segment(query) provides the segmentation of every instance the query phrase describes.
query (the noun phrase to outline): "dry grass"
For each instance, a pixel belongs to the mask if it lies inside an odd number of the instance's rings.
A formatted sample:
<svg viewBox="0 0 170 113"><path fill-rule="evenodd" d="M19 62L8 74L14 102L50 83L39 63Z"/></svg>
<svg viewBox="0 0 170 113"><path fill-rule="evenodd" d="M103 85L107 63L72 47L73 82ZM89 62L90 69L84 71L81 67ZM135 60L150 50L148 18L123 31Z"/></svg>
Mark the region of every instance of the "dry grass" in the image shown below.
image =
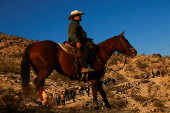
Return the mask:
<svg viewBox="0 0 170 113"><path fill-rule="evenodd" d="M20 74L21 73L21 69L20 64L12 60L7 60L5 61L4 59L0 59L0 74L4 74L11 73Z"/></svg>
<svg viewBox="0 0 170 113"><path fill-rule="evenodd" d="M147 79L143 79L139 81L142 83L149 83L151 81Z"/></svg>
<svg viewBox="0 0 170 113"><path fill-rule="evenodd" d="M129 63L126 67L125 71L130 71L134 73L135 73L135 68L130 64Z"/></svg>
<svg viewBox="0 0 170 113"><path fill-rule="evenodd" d="M109 85L108 86L104 88L105 93L108 94L113 90L115 89Z"/></svg>
<svg viewBox="0 0 170 113"><path fill-rule="evenodd" d="M14 92L14 89L12 87L8 87L7 90L10 92Z"/></svg>
<svg viewBox="0 0 170 113"><path fill-rule="evenodd" d="M16 93L15 91L13 94L9 93L6 94L1 96L0 101L1 109L0 107L1 112L12 112L10 113L14 112L12 113L17 112L17 110L19 106L20 102L21 104L22 98L22 93L20 92Z"/></svg>
<svg viewBox="0 0 170 113"><path fill-rule="evenodd" d="M140 78L145 79L145 77L144 73L142 73L138 76L140 76Z"/></svg>
<svg viewBox="0 0 170 113"><path fill-rule="evenodd" d="M138 108L133 108L131 111L135 113L139 112L141 110Z"/></svg>
<svg viewBox="0 0 170 113"><path fill-rule="evenodd" d="M137 65L141 70L144 70L148 67L150 67L145 63L138 62Z"/></svg>
<svg viewBox="0 0 170 113"><path fill-rule="evenodd" d="M133 78L136 79L141 79L141 76L139 75L134 75Z"/></svg>
<svg viewBox="0 0 170 113"><path fill-rule="evenodd" d="M131 95L134 100L139 102L142 103L149 100L149 98L141 96L142 95L137 95L132 93Z"/></svg>
<svg viewBox="0 0 170 113"><path fill-rule="evenodd" d="M114 56L110 58L107 65L109 66L119 64L116 62L121 61L123 60L118 56Z"/></svg>
<svg viewBox="0 0 170 113"><path fill-rule="evenodd" d="M127 104L127 100L124 99L120 97L116 98L113 98L110 102L110 104L113 109L120 110L123 108L125 108Z"/></svg>
<svg viewBox="0 0 170 113"><path fill-rule="evenodd" d="M7 55L9 58L22 58L22 57L24 53L22 52L13 52Z"/></svg>
<svg viewBox="0 0 170 113"><path fill-rule="evenodd" d="M154 60L156 61L151 61L151 63L159 63L160 60Z"/></svg>
<svg viewBox="0 0 170 113"><path fill-rule="evenodd" d="M158 107L164 107L164 103L162 101L158 100L154 102L153 101L153 106Z"/></svg>
<svg viewBox="0 0 170 113"><path fill-rule="evenodd" d="M121 74L117 73L116 76L116 77L117 82L124 83L122 82L127 82L127 78L126 80L125 77Z"/></svg>
<svg viewBox="0 0 170 113"><path fill-rule="evenodd" d="M170 56L167 55L167 57L165 54L164 58L166 58L170 60Z"/></svg>

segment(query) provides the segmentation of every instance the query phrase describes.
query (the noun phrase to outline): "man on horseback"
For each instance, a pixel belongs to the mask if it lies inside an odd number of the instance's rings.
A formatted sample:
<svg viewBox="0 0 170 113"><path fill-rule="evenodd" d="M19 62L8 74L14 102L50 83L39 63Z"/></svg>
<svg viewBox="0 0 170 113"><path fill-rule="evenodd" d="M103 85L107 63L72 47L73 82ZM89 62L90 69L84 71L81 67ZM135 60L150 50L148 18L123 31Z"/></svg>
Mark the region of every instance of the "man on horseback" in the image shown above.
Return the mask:
<svg viewBox="0 0 170 113"><path fill-rule="evenodd" d="M69 38L68 40L73 46L77 48L81 51L82 51L81 62L81 69L82 67L81 73L86 73L95 72L93 71L95 70L90 68L90 64L89 60L90 50L89 45L88 45L85 43L89 40L93 40L91 39L86 37L87 35L85 31L84 31L82 27L79 23L81 20L81 15L84 15L84 13L77 10L73 11L72 10L70 17L69 15L68 20L71 20L71 23L69 24L68 31L68 38Z"/></svg>

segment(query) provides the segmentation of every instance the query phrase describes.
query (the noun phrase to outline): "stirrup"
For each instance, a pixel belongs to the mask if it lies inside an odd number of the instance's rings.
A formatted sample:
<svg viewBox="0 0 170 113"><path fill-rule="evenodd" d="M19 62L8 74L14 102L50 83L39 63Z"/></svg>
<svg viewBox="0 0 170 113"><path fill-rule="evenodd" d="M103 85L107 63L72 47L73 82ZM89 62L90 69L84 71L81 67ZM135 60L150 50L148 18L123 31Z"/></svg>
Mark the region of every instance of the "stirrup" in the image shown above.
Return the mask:
<svg viewBox="0 0 170 113"><path fill-rule="evenodd" d="M85 69L82 69L81 73L94 73L96 71L93 69L83 68Z"/></svg>

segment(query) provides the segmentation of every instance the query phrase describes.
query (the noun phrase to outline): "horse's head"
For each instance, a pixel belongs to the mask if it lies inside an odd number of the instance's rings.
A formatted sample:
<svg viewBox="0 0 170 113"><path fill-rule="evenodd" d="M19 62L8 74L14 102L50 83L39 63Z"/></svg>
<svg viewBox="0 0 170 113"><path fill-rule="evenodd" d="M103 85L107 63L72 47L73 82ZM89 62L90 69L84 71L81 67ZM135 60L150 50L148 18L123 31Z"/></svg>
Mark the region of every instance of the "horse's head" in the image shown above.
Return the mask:
<svg viewBox="0 0 170 113"><path fill-rule="evenodd" d="M118 44L116 48L117 51L126 55L132 58L133 57L137 55L137 51L136 50L128 41L123 35L124 35L124 32L122 32L118 37Z"/></svg>

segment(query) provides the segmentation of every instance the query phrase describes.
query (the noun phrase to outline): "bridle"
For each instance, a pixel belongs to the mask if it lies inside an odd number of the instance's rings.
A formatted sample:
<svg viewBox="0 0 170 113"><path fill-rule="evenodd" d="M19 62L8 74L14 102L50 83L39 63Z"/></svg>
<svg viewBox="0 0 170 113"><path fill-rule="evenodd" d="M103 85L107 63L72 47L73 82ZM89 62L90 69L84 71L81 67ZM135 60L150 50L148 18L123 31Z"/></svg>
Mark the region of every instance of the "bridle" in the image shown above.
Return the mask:
<svg viewBox="0 0 170 113"><path fill-rule="evenodd" d="M121 41L123 45L126 49L127 52L128 50L128 56L130 56L130 52L135 49L133 48L128 49L128 48L122 40L122 37L121 39L122 36L119 36L119 41L120 39L118 46L117 44L117 49L120 45L120 41Z"/></svg>
<svg viewBox="0 0 170 113"><path fill-rule="evenodd" d="M128 47L126 46L122 40L121 36L122 37L123 36L118 35L120 36L118 37L120 41L119 42L117 46L117 49L120 45L120 43L121 41L123 45L126 49L126 51L128 51Z"/></svg>
<svg viewBox="0 0 170 113"><path fill-rule="evenodd" d="M122 37L123 36L118 35L120 36L118 37L120 41L119 42L117 46L117 49L120 45L120 42L122 42L122 43L126 49L126 51L128 51L128 47L126 46L122 40L121 36ZM124 68L124 67L126 63L126 58L128 57L125 57L125 59L123 67L117 70L115 70L105 67L108 69L112 71L118 71ZM104 52L100 50L100 52L106 56L106 57L111 58L109 56L104 53ZM129 50L129 52L130 52L130 51ZM100 60L100 62L101 62L101 61Z"/></svg>

